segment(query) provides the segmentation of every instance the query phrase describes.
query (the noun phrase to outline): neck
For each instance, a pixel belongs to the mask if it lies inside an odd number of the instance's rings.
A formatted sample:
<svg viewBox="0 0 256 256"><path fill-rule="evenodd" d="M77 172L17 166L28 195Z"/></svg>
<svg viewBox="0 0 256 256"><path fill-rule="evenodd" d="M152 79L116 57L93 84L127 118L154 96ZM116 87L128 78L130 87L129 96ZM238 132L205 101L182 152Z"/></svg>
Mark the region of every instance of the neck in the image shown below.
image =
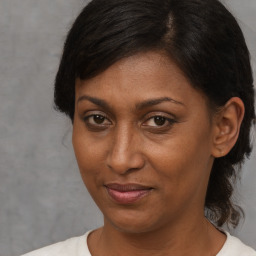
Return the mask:
<svg viewBox="0 0 256 256"><path fill-rule="evenodd" d="M196 256L216 255L224 244L225 240L225 236L217 230L203 216L196 221L190 219L187 223L183 221L180 223L170 224L156 230L140 233L128 233L114 228L112 224L105 220L104 227L98 230L92 234L89 245L92 255L117 255L128 256L132 255L155 256L170 255L181 256L185 255Z"/></svg>

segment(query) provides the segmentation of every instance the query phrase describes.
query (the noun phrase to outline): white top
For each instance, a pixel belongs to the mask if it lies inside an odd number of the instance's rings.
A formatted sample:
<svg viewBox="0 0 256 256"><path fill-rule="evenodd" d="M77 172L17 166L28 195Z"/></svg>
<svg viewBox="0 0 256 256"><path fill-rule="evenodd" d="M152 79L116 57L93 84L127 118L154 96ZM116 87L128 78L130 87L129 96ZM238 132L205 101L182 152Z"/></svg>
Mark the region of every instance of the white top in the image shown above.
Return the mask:
<svg viewBox="0 0 256 256"><path fill-rule="evenodd" d="M57 243L29 253L22 255L23 256L92 256L88 248L87 243L87 237L91 231L89 231L82 236L78 237L74 237L62 242ZM216 256L256 256L256 251L242 243L238 238L232 236L227 232L225 232L227 236L227 240L221 250Z"/></svg>

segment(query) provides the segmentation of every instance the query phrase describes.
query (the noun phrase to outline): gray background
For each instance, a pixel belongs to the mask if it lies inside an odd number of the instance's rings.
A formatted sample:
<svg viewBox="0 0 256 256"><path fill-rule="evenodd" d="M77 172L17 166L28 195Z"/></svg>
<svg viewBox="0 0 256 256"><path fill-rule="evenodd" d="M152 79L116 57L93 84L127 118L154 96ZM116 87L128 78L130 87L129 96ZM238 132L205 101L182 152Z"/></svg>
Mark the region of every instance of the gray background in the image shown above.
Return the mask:
<svg viewBox="0 0 256 256"><path fill-rule="evenodd" d="M0 63L0 132L0 256L16 255L77 235L81 235L87 230L101 225L101 215L90 198L81 180L71 145L71 134L72 128L69 119L53 110L53 83L66 32L81 9L87 1L76 0L0 0L0 50L1 54ZM246 218L236 231L231 232L256 249L256 171L256 155L255 150L250 160L246 164L236 197L245 210ZM245 33L252 56L255 73L256 45L256 0L231 0L226 2L227 6L237 17Z"/></svg>

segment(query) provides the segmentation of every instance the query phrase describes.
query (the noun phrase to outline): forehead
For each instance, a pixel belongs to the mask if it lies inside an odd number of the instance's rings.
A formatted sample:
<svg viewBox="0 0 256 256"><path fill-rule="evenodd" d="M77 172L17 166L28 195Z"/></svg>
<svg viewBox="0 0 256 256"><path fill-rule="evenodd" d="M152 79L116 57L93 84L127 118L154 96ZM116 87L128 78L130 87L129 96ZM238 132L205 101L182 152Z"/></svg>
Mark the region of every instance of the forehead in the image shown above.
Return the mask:
<svg viewBox="0 0 256 256"><path fill-rule="evenodd" d="M177 101L182 102L186 105L197 104L204 104L206 99L203 93L200 92L193 87L190 82L176 64L172 60L162 53L156 52L146 52L122 59L111 66L103 72L93 78L86 80L76 79L76 100L85 94L89 94L91 96L96 96L112 102L118 102L124 104L131 104L151 98L167 97L167 96Z"/></svg>

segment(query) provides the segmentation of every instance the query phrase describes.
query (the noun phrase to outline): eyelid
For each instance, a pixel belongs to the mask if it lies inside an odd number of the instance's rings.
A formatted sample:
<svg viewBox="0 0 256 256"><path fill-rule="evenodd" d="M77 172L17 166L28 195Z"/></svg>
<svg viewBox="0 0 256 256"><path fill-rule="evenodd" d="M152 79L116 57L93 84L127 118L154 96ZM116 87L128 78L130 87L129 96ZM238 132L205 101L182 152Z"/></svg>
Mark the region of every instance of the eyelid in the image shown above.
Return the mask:
<svg viewBox="0 0 256 256"><path fill-rule="evenodd" d="M89 110L91 111L85 111L87 112L83 113L82 117L81 117L84 122L88 124L86 125L96 126L100 127L101 126L106 126L112 124L112 122L108 116L104 113L100 111L95 111ZM92 117L93 117L98 115L103 117L110 123L108 124L91 124L87 122L88 119Z"/></svg>
<svg viewBox="0 0 256 256"><path fill-rule="evenodd" d="M86 125L96 126L100 127L101 126L105 126L109 125L113 123L111 119L106 113L99 110L87 110L81 115L81 119L85 122L88 124ZM158 127L158 129L171 126L172 124L177 122L177 118L172 114L164 112L154 111L156 112L152 112L145 114L142 118L141 124L142 126L155 127L153 126L144 124L144 123L149 121L149 120L154 118L157 117L162 117L166 119L166 122L167 120L169 124L161 126ZM86 121L91 117L96 116L98 115L103 117L110 123L106 124L93 124Z"/></svg>
<svg viewBox="0 0 256 256"><path fill-rule="evenodd" d="M107 114L99 110L86 110L88 111L84 111L82 114L82 116L83 118L96 115L100 115L106 117L104 118L110 119Z"/></svg>
<svg viewBox="0 0 256 256"><path fill-rule="evenodd" d="M153 116L149 118L144 122L142 123L144 123L156 117L162 117L168 121L170 122L168 123L173 123L176 121L172 118L169 118L165 116L159 115L155 115L157 116Z"/></svg>
<svg viewBox="0 0 256 256"><path fill-rule="evenodd" d="M95 116L102 116L103 117L111 123L111 121L105 116L101 114L90 114L92 115L87 115L82 118L85 120Z"/></svg>
<svg viewBox="0 0 256 256"><path fill-rule="evenodd" d="M143 120L147 121L148 120L151 118L158 117L158 116L163 117L167 119L173 120L177 120L176 116L175 116L172 114L164 112L165 113L161 112L159 112L155 111L157 112L152 112L147 114L143 116Z"/></svg>
<svg viewBox="0 0 256 256"><path fill-rule="evenodd" d="M83 109L81 107L81 112L80 112L82 116L83 116L87 115L91 113L92 115L94 114L98 114L103 116L110 120L115 120L115 116L114 113L111 112L106 109L95 107L90 107Z"/></svg>
<svg viewBox="0 0 256 256"><path fill-rule="evenodd" d="M157 112L159 113L151 113L149 116L145 117L145 121L143 121L142 126L151 128L161 130L159 129L164 129L169 128L175 123L177 123L177 121L176 117L172 116L169 115L171 114L161 113ZM149 121L154 118L156 117L161 117L165 118L168 123L167 125L165 124L161 126L157 126L156 124L156 126L146 125L145 123Z"/></svg>

